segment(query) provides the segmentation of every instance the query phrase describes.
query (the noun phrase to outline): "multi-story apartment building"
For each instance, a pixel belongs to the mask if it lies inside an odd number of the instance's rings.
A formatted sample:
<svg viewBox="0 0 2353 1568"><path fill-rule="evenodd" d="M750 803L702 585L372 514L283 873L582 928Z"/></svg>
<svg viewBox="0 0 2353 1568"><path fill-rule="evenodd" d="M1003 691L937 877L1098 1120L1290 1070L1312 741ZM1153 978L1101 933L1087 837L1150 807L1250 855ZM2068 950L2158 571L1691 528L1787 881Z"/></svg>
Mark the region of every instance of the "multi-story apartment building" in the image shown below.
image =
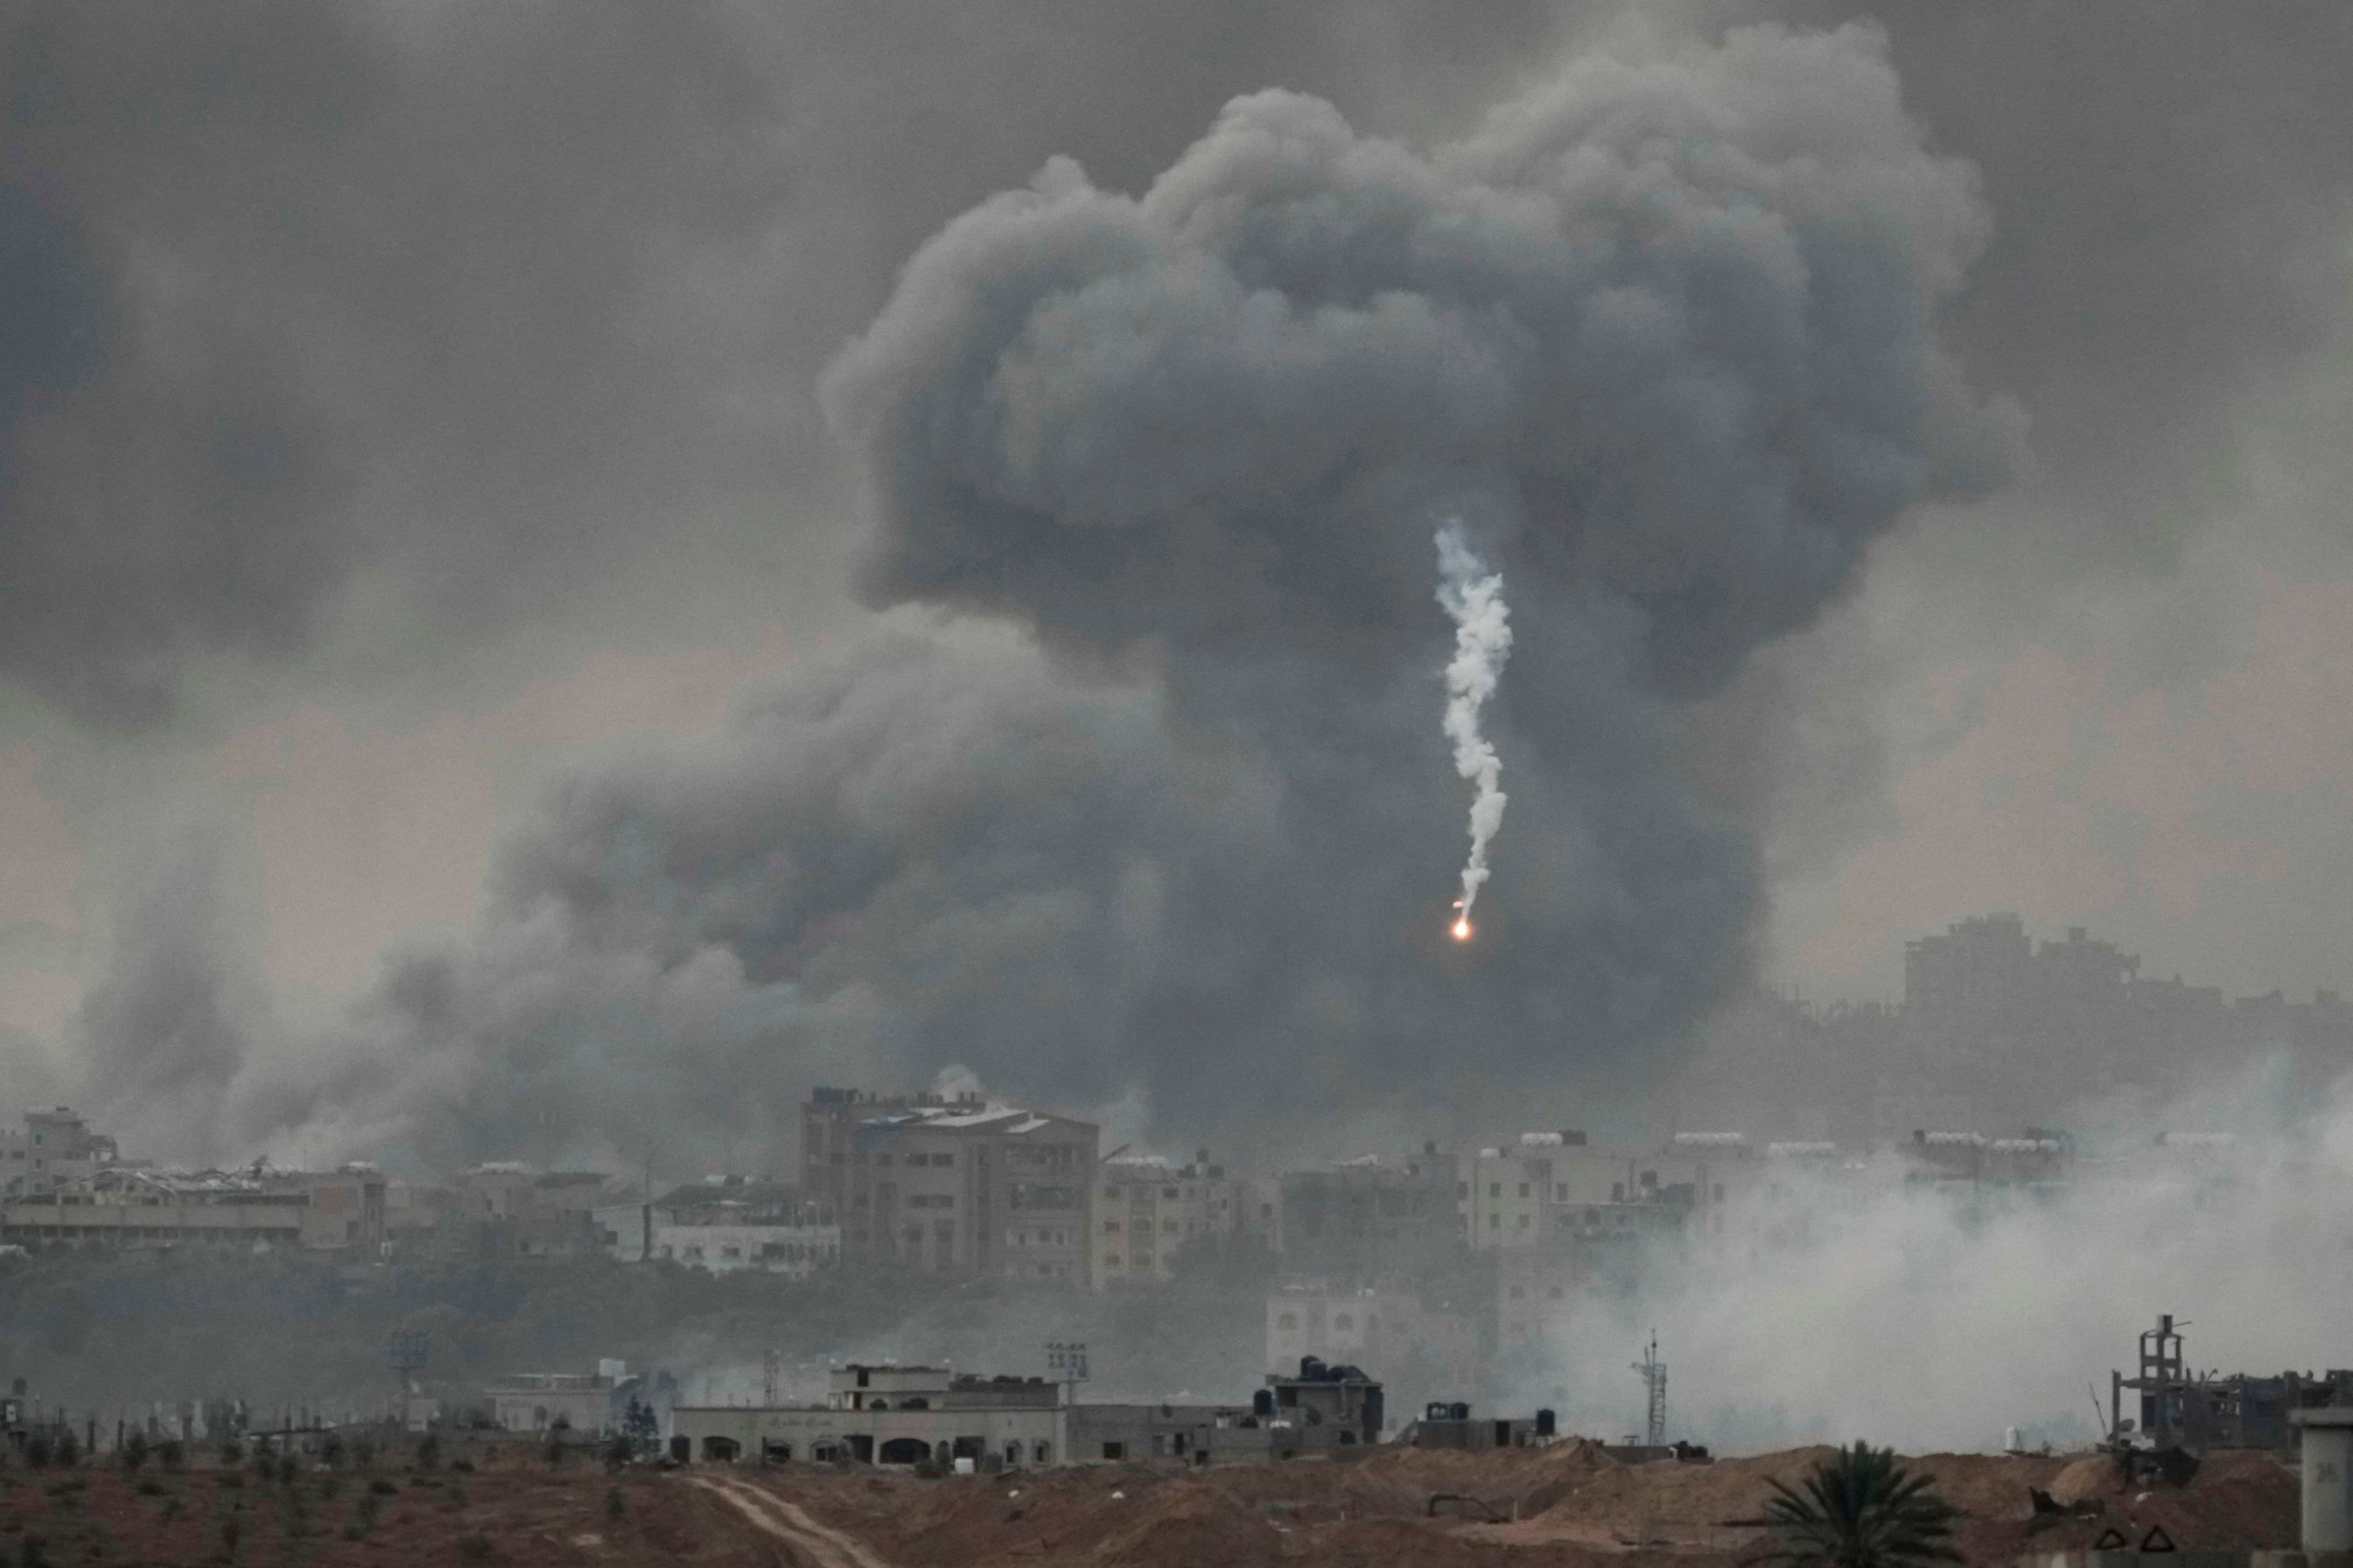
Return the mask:
<svg viewBox="0 0 2353 1568"><path fill-rule="evenodd" d="M891 1264L938 1272L1059 1278L1080 1284L1090 1277L1092 1196L1098 1162L1099 1129L1094 1124L966 1096L871 1100L849 1091L819 1089L803 1107L804 1192L832 1205L841 1221L843 1260L851 1266Z"/></svg>
<svg viewBox="0 0 2353 1568"><path fill-rule="evenodd" d="M17 1194L50 1192L121 1161L114 1139L91 1132L85 1119L67 1107L59 1106L53 1110L30 1110L24 1114L22 1131L0 1130L0 1193Z"/></svg>
<svg viewBox="0 0 2353 1568"><path fill-rule="evenodd" d="M1459 1193L1470 1243L1475 1249L1507 1251L1545 1246L1558 1239L1580 1234L1645 1234L1681 1220L1719 1185L1715 1171L1731 1157L1713 1145L1644 1154L1591 1145L1580 1131L1523 1133L1515 1146L1485 1148L1463 1160Z"/></svg>
<svg viewBox="0 0 2353 1568"><path fill-rule="evenodd" d="M1168 1278L1177 1249L1198 1238L1234 1234L1242 1228L1247 1196L1241 1183L1228 1180L1221 1166L1209 1164L1203 1150L1196 1160L1180 1167L1153 1156L1116 1154L1103 1160L1098 1171L1093 1252L1093 1277L1095 1284Z"/></svg>
<svg viewBox="0 0 2353 1568"><path fill-rule="evenodd" d="M1288 1172L1280 1178L1278 1234L1284 1272L1295 1278L1353 1287L1400 1280L1441 1266L1459 1246L1461 1231L1453 1157L1427 1143L1419 1154L1401 1157L1366 1155L1322 1170Z"/></svg>

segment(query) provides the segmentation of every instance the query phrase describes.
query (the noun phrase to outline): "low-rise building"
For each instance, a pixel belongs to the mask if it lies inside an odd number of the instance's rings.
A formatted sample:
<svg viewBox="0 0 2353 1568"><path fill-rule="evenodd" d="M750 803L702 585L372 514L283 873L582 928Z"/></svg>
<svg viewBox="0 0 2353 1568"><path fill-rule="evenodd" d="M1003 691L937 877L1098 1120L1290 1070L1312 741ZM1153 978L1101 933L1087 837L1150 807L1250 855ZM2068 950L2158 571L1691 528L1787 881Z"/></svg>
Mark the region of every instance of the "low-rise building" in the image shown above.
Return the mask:
<svg viewBox="0 0 2353 1568"><path fill-rule="evenodd" d="M180 1171L124 1165L106 1166L34 1193L0 1198L0 1241L15 1244L147 1247L174 1245L300 1247L373 1258L380 1255L385 1235L385 1182L371 1166L353 1165L333 1172L280 1172L258 1164L241 1171Z"/></svg>
<svg viewBox="0 0 2353 1568"><path fill-rule="evenodd" d="M564 1432L586 1437L602 1436L619 1430L630 1401L639 1396L644 1379L628 1373L625 1361L602 1361L596 1373L533 1372L509 1375L484 1387L483 1401L493 1425L505 1431L516 1433Z"/></svg>
<svg viewBox="0 0 2353 1568"><path fill-rule="evenodd" d="M1267 1301L1266 1365L1271 1369L1311 1362L1359 1365L1388 1383L1409 1392L1470 1388L1478 1384L1481 1369L1478 1320L1472 1312L1427 1308L1418 1292L1401 1288L1338 1289L1316 1285L1294 1285L1274 1291Z"/></svg>
<svg viewBox="0 0 2353 1568"><path fill-rule="evenodd" d="M968 1466L975 1469L1153 1459L1193 1465L1296 1457L1377 1443L1385 1420L1382 1385L1354 1368L1309 1361L1295 1377L1271 1375L1249 1405L1136 1402L1076 1403L1066 1385L1035 1378L962 1376L938 1367L853 1364L832 1372L824 1405L675 1405L670 1413L670 1455L681 1461Z"/></svg>
<svg viewBox="0 0 2353 1568"><path fill-rule="evenodd" d="M612 1254L625 1261L642 1260L649 1245L652 1257L721 1273L752 1269L802 1278L839 1263L842 1237L828 1205L807 1198L794 1184L734 1176L723 1176L676 1188L650 1204L598 1208L594 1214Z"/></svg>

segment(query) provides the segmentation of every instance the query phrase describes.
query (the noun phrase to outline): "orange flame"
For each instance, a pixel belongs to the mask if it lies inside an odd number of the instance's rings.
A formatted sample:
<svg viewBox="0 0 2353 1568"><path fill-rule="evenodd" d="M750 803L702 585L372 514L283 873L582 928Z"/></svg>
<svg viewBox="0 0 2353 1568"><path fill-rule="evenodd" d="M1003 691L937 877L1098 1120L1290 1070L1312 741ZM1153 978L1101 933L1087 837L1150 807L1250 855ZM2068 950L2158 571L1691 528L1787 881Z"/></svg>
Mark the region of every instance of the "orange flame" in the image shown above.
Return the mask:
<svg viewBox="0 0 2353 1568"><path fill-rule="evenodd" d="M1472 931L1467 918L1459 918L1451 927L1452 935L1459 940L1468 940Z"/></svg>

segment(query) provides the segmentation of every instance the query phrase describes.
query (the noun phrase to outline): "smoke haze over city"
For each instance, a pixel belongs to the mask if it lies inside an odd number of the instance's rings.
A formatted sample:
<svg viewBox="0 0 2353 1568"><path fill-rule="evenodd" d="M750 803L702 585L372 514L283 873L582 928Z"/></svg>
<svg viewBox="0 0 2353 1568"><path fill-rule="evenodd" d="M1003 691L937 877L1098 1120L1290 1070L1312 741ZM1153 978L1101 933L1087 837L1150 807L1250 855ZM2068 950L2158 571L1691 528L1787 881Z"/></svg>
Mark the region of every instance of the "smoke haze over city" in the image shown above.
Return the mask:
<svg viewBox="0 0 2353 1568"><path fill-rule="evenodd" d="M2316 1306L2343 1298L2353 991L2353 15L2330 5L1678 3L939 4L0 6L0 1106L71 1107L127 1155L186 1169L371 1165L420 1185L492 1161L606 1174L655 1187L720 1172L803 1181L812 1091L974 1095L1101 1126L1100 1148L1275 1174L1357 1157L1462 1160L1461 1196L1550 1138L1672 1150L1679 1132L1844 1151L1868 1199L1802 1161L1822 1219L1799 1234L1731 1194L1732 1232L1651 1266L1524 1368L1571 1415L1622 1420L1629 1348L1655 1327L1724 1443L1852 1436L1978 1448L2021 1421L2061 1442L2100 1436L2075 1385L2158 1310L2179 1310L2249 1366L2353 1361ZM1473 792L1442 724L1458 630L1433 576L1439 530L1503 579L1510 654L1475 717L1510 797L1473 885L1461 871ZM2064 1150L2065 1192L1956 1212L1918 1191L1932 1133ZM2006 1374L1823 1385L1858 1345ZM665 1327L631 1342L741 1382L748 1340ZM1007 1332L911 1310L917 1353L1011 1357ZM1134 1362L1139 1395L1213 1374L1199 1347ZM2168 1241L2217 1258L2199 1301L2152 1260ZM1261 1280L1211 1279L1257 1356Z"/></svg>

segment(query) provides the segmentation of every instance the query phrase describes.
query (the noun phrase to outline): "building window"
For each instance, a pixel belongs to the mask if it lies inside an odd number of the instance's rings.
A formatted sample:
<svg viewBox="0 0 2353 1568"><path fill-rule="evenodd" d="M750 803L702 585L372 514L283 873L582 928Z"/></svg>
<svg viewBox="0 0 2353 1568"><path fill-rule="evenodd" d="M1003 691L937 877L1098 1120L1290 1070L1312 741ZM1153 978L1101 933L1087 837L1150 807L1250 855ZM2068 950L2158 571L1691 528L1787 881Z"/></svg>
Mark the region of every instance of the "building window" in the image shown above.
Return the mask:
<svg viewBox="0 0 2353 1568"><path fill-rule="evenodd" d="M1523 1230L1527 1229L1530 1224L1530 1216L1525 1213L1518 1215L1515 1228Z"/></svg>
<svg viewBox="0 0 2353 1568"><path fill-rule="evenodd" d="M1526 1182L1521 1182L1518 1186L1518 1196L1524 1200L1530 1196L1530 1184Z"/></svg>
<svg viewBox="0 0 2353 1568"><path fill-rule="evenodd" d="M1500 1182L1490 1182L1490 1198L1500 1198L1502 1187Z"/></svg>
<svg viewBox="0 0 2353 1568"><path fill-rule="evenodd" d="M1121 1255L1116 1253L1105 1254L1104 1262L1106 1267L1115 1269L1123 1266L1123 1262Z"/></svg>
<svg viewBox="0 0 2353 1568"><path fill-rule="evenodd" d="M1500 1215L1491 1213L1489 1216L1490 1230L1500 1229Z"/></svg>
<svg viewBox="0 0 2353 1568"><path fill-rule="evenodd" d="M1296 1313L1285 1312L1279 1316L1278 1326L1281 1330L1295 1330L1297 1327Z"/></svg>
<svg viewBox="0 0 2353 1568"><path fill-rule="evenodd" d="M1352 1331L1354 1328L1353 1315L1346 1313L1339 1313L1334 1318L1333 1324L1335 1331Z"/></svg>
<svg viewBox="0 0 2353 1568"><path fill-rule="evenodd" d="M1122 1228L1121 1222L1115 1218L1108 1218L1104 1223L1104 1230L1106 1234L1118 1234Z"/></svg>

